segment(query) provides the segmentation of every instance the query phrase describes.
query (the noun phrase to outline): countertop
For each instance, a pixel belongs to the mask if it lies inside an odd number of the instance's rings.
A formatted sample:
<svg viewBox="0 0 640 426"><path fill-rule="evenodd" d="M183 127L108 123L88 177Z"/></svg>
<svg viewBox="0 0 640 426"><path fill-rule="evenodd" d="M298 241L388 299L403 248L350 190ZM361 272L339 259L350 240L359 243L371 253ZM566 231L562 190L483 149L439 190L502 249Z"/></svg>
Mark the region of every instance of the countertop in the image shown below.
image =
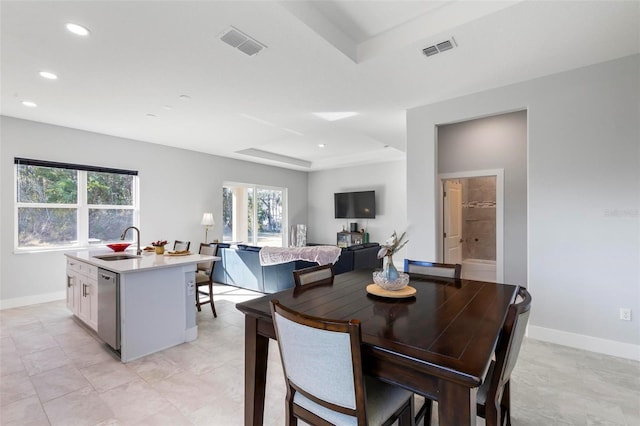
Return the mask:
<svg viewBox="0 0 640 426"><path fill-rule="evenodd" d="M130 273L154 269L169 268L210 261L219 261L221 257L196 254L181 256L171 256L166 254L162 255L158 255L153 252L143 252L138 258L113 261L99 259L93 256L128 254L126 255L135 255L135 250L128 250L116 253L108 249L97 249L93 250L81 250L65 252L65 256L108 270L119 273Z"/></svg>

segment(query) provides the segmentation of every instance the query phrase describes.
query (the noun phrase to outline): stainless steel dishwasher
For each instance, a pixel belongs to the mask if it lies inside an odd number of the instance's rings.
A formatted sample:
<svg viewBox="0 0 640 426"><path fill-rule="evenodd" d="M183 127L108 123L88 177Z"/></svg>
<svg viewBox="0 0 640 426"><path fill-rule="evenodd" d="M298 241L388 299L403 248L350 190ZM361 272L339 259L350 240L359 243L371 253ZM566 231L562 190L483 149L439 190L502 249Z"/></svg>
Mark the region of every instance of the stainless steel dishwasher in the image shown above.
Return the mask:
<svg viewBox="0 0 640 426"><path fill-rule="evenodd" d="M120 350L120 308L119 303L120 297L119 278L119 274L111 271L99 268L98 273L98 336L106 343L116 350Z"/></svg>

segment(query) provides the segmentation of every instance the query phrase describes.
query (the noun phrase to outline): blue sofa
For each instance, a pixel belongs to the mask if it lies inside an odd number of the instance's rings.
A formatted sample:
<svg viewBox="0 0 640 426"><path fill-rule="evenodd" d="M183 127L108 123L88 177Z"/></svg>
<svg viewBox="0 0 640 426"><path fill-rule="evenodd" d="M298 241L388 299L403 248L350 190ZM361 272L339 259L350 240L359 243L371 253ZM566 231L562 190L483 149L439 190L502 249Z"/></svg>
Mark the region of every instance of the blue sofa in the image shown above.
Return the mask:
<svg viewBox="0 0 640 426"><path fill-rule="evenodd" d="M238 245L238 248L231 248L228 244L220 243L217 255L222 259L215 264L213 278L214 282L231 285L264 293L273 293L294 287L293 274L294 270L317 265L316 263L299 260L276 265L264 266L260 265L259 255L260 247L244 245ZM381 266L381 261L376 257L379 246L375 243L370 243L343 249L338 260L334 265L334 272L338 274L361 268L372 268Z"/></svg>

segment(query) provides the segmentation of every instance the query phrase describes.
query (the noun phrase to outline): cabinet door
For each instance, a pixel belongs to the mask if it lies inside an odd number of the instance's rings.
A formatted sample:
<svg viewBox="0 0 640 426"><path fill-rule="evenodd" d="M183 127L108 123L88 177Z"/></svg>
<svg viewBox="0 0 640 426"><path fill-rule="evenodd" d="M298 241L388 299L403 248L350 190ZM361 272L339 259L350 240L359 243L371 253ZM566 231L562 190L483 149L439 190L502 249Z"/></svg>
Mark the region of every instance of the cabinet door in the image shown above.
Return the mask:
<svg viewBox="0 0 640 426"><path fill-rule="evenodd" d="M97 331L97 282L94 280L83 275L80 279L80 299L78 317L93 329Z"/></svg>
<svg viewBox="0 0 640 426"><path fill-rule="evenodd" d="M79 282L78 275L71 271L67 271L66 302L68 309L77 315L78 311L79 297Z"/></svg>
<svg viewBox="0 0 640 426"><path fill-rule="evenodd" d="M89 307L90 309L88 321L89 326L97 332L98 310L98 291L97 280L91 278L87 280L87 292L89 300Z"/></svg>

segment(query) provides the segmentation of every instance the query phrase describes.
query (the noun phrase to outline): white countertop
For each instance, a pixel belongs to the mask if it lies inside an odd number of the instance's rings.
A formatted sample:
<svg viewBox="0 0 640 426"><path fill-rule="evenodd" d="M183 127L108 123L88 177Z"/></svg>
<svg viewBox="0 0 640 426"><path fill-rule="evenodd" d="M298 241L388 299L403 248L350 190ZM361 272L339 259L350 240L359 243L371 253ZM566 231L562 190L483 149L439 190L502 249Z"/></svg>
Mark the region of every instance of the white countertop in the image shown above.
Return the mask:
<svg viewBox="0 0 640 426"><path fill-rule="evenodd" d="M124 252L114 252L108 249L97 249L93 250L81 250L66 252L65 255L70 258L76 259L104 269L119 273L129 273L147 270L163 268L169 268L210 261L219 261L221 257L196 254L181 256L171 256L166 254L162 255L158 255L153 252L143 252L140 256L133 259L110 261L99 259L93 256L128 254L127 255L136 255L134 250L127 250Z"/></svg>

